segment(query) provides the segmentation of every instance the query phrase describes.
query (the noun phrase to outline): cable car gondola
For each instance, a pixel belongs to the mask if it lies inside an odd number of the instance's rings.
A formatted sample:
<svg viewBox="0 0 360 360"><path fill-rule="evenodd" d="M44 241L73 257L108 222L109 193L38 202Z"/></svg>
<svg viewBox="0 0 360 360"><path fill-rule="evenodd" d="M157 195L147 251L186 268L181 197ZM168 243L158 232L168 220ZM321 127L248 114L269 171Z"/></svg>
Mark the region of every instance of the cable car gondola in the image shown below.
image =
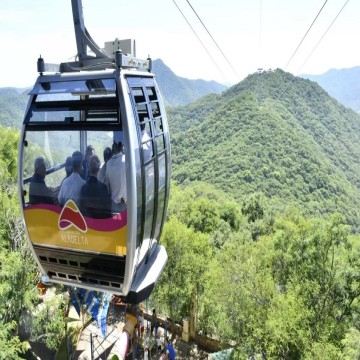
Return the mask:
<svg viewBox="0 0 360 360"><path fill-rule="evenodd" d="M155 78L151 71L151 59L141 60L130 54L120 50L118 40L114 42L114 56L109 55L97 46L85 28L83 21L81 0L72 0L73 15L78 52L78 61L60 64L59 71L47 72L47 67L42 58L38 60L39 77L31 91L21 131L19 146L19 197L28 240L35 258L42 272L52 282L119 294L127 303L139 303L149 296L167 261L166 249L158 243L166 214L170 182L170 144L165 110ZM105 182L112 196L110 208L103 205L109 203L107 196L97 194L99 185L96 179L96 157L92 157L92 179L95 184L87 194L76 189L87 180L81 171L87 163L82 159L88 147L102 160L104 149L112 148L120 159L116 164L116 176L108 177ZM67 157L72 160L73 172L66 180L65 166ZM134 51L134 41L128 40L120 44ZM85 196L91 196L90 208L84 208ZM115 197L118 185L124 189L121 198ZM86 54L89 47L96 56ZM104 173L110 176L110 164ZM67 197L58 196L64 192L67 188Z"/></svg>

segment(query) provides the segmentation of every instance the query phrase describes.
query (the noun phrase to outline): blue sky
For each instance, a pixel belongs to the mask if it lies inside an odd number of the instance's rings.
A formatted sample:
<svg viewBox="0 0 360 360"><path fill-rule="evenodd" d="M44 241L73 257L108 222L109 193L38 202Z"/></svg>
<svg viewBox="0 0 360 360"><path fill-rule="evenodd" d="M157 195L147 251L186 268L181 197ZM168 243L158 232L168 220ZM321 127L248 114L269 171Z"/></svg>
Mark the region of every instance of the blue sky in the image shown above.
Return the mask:
<svg viewBox="0 0 360 360"><path fill-rule="evenodd" d="M145 58L149 55L154 59L160 58L179 76L194 79L214 80L224 83L236 83L259 68L281 68L296 75L303 73L320 74L332 68L347 68L360 65L360 48L357 40L360 34L360 1L349 0L344 8L325 36L320 40L347 0L328 0L317 20L289 64L289 60L326 0L190 0L191 4L199 15L226 58L221 53L195 15L186 0L175 0L202 41L202 45L182 16L172 0L127 0L82 0L86 27L99 46L116 38L122 39L131 38L136 39L137 57ZM76 51L70 0L2 0L0 4L0 87L10 86L21 87L31 86L37 77L36 61L40 53L46 61L59 63L75 57Z"/></svg>

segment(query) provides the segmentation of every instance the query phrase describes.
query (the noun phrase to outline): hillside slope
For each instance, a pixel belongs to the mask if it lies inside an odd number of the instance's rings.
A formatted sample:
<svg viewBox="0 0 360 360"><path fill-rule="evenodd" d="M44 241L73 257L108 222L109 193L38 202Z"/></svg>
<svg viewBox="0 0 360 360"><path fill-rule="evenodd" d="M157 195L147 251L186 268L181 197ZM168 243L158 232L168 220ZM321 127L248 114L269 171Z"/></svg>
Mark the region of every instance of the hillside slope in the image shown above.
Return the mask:
<svg viewBox="0 0 360 360"><path fill-rule="evenodd" d="M359 113L360 111L360 66L351 68L343 69L333 69L329 70L323 74L319 75L315 75L305 74L301 75L301 77L315 81L333 97L339 101L346 106L347 106Z"/></svg>
<svg viewBox="0 0 360 360"><path fill-rule="evenodd" d="M0 110L1 108L0 117L0 125L5 127L20 128L22 120L26 105L28 100L27 91L22 89L10 88L0 88Z"/></svg>
<svg viewBox="0 0 360 360"><path fill-rule="evenodd" d="M358 230L360 226L358 209L360 209L360 117L334 100L316 83L293 76L280 70L276 71L250 75L245 79L222 94L198 101L195 110L192 104L182 109L173 109L170 115L172 135L173 177L180 182L196 180L201 180L214 184L240 200L245 196L254 192L263 192L278 208L292 204L312 214L323 214L338 211L345 213L350 223Z"/></svg>
<svg viewBox="0 0 360 360"><path fill-rule="evenodd" d="M170 68L165 65L161 59L153 60L153 71L156 76L156 79L165 102L165 105L169 106L186 105L208 94L213 93L218 94L227 89L226 86L214 81L196 80L192 80L180 77L174 74Z"/></svg>

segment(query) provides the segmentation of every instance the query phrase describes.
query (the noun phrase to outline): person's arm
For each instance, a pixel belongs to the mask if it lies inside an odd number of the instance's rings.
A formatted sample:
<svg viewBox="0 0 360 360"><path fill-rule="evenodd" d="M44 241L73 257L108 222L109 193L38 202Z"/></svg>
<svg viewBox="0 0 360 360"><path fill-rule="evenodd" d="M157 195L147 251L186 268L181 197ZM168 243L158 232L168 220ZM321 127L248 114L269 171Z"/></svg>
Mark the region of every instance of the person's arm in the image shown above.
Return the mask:
<svg viewBox="0 0 360 360"><path fill-rule="evenodd" d="M58 202L60 206L63 206L64 204L64 191L63 186L61 186L58 197Z"/></svg>

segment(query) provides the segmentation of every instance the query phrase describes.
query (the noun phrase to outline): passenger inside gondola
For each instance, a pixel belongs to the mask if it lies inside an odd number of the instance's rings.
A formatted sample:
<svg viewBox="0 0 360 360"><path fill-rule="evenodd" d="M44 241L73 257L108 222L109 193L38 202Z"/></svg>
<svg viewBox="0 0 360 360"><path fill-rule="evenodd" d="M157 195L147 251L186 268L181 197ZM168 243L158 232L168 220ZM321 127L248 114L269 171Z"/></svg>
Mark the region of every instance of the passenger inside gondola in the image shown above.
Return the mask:
<svg viewBox="0 0 360 360"><path fill-rule="evenodd" d="M78 207L79 206L80 194L81 189L85 182L81 177L82 170L83 156L80 151L75 151L72 156L73 164L73 171L71 175L62 182L60 190L58 197L58 201L61 206L64 206L66 202L70 199L74 201Z"/></svg>
<svg viewBox="0 0 360 360"><path fill-rule="evenodd" d="M80 194L80 209L83 215L94 218L107 218L112 216L111 207L111 198L108 192L107 186L98 180L97 178L101 164L98 156L94 155L90 157L89 166L89 177L86 184L82 186Z"/></svg>
<svg viewBox="0 0 360 360"><path fill-rule="evenodd" d="M113 156L107 163L105 175L105 183L107 186L111 195L113 212L119 213L123 211L126 207L127 196L126 189L126 176L125 157L123 143L122 141L118 141L118 137L116 135L114 138L113 151Z"/></svg>
<svg viewBox="0 0 360 360"><path fill-rule="evenodd" d="M86 181L88 180L89 176L89 169L90 157L95 154L95 150L93 146L92 145L88 145L85 151L85 158L83 161L83 167L81 177Z"/></svg>
<svg viewBox="0 0 360 360"><path fill-rule="evenodd" d="M64 179L62 180L61 185L62 183L62 182L72 174L73 170L73 162L72 157L67 157L65 163L65 169L66 175Z"/></svg>
<svg viewBox="0 0 360 360"><path fill-rule="evenodd" d="M142 140L141 138L143 152L144 160L145 163L149 161L152 158L153 154L153 149L150 135L149 134L145 127L145 124L140 124L141 128Z"/></svg>
<svg viewBox="0 0 360 360"><path fill-rule="evenodd" d="M109 161L113 154L112 149L111 149L108 147L106 147L103 152L103 156L104 162L101 167L100 169L97 177L99 181L100 181L105 184L106 163L107 165L108 159Z"/></svg>
<svg viewBox="0 0 360 360"><path fill-rule="evenodd" d="M31 205L38 204L57 204L56 194L56 190L52 188L47 186L45 182L46 170L45 159L42 157L37 157L34 162L34 174L30 180L29 195L29 201Z"/></svg>

